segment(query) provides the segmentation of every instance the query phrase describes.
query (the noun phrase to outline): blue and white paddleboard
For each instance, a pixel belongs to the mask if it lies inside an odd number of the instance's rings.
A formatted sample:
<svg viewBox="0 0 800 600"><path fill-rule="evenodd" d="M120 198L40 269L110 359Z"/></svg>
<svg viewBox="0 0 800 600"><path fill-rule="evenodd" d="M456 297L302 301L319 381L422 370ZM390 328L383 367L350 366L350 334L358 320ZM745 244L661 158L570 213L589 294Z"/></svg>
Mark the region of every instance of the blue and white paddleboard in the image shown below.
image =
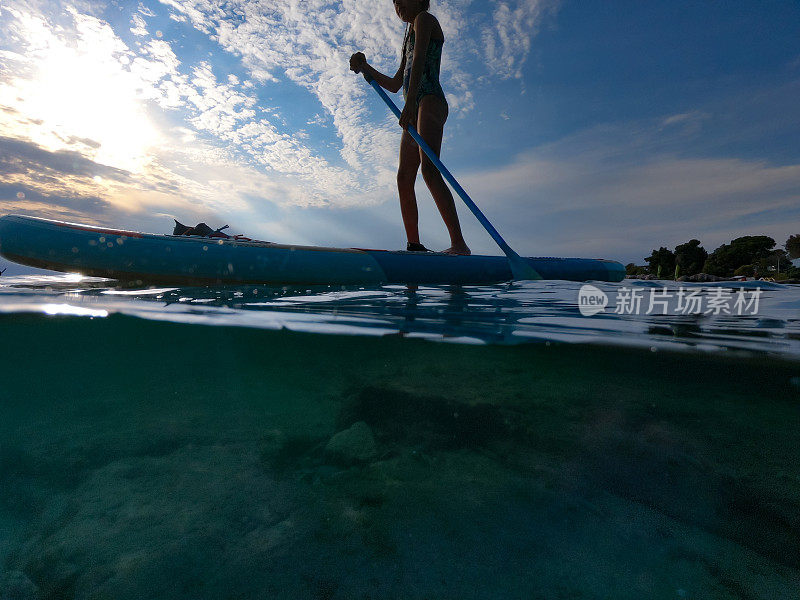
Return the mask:
<svg viewBox="0 0 800 600"><path fill-rule="evenodd" d="M44 269L117 279L124 282L153 282L183 284L241 284L342 285L419 284L489 284L509 281L513 279L508 259L503 256L454 256L441 253L424 253L348 248L334 248L287 245L260 241L154 234L106 228L19 215L0 216L0 254L13 262ZM582 281L591 280L617 282L625 278L625 270L621 264L610 259L548 258L524 258L543 279Z"/></svg>

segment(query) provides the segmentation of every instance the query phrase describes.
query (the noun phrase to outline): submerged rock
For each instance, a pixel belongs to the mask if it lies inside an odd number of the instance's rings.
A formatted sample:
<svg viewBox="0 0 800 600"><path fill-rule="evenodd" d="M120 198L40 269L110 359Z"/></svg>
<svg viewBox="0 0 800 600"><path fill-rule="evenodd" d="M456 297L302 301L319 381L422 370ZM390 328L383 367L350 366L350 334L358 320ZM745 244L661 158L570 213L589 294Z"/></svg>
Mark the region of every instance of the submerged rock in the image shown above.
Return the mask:
<svg viewBox="0 0 800 600"><path fill-rule="evenodd" d="M339 432L332 437L325 448L326 458L337 463L348 464L355 464L369 461L377 456L377 448L372 429L363 421L358 421L349 428Z"/></svg>
<svg viewBox="0 0 800 600"><path fill-rule="evenodd" d="M353 392L343 406L337 422L340 428L362 420L374 431L382 449L403 451L409 448L417 448L428 452L437 450L470 449L513 445L520 443L530 444L529 425L525 416L518 411L506 407L485 403L470 404L442 397L424 394L413 394L406 391L383 387L367 386Z"/></svg>

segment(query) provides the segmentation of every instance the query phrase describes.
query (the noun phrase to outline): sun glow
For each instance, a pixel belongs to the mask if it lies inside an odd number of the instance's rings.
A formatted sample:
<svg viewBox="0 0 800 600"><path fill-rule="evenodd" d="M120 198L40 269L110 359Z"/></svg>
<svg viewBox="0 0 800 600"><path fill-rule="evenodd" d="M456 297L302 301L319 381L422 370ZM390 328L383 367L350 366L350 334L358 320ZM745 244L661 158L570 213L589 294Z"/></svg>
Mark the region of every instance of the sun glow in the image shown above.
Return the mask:
<svg viewBox="0 0 800 600"><path fill-rule="evenodd" d="M65 304L45 304L40 307L43 313L50 315L65 315L78 316L101 317L106 317L110 314L107 310L101 309L95 309Z"/></svg>
<svg viewBox="0 0 800 600"><path fill-rule="evenodd" d="M132 53L104 22L71 11L77 29L69 34L39 18L17 13L18 22L27 46L25 55L16 55L16 61L20 69L15 77L0 83L0 105L13 110L0 113L0 130L6 135L27 138L50 150L70 150L77 151L99 163L137 173L149 162L149 149L158 144L159 134L147 113L143 98L143 81L130 70Z"/></svg>

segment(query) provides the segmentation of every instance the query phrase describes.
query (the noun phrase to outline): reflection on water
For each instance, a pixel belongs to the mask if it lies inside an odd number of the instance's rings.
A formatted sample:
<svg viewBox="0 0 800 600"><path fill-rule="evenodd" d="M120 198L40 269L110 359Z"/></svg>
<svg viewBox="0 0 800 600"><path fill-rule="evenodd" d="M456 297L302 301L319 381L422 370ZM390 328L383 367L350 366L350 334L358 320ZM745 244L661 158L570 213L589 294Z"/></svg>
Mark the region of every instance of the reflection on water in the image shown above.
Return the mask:
<svg viewBox="0 0 800 600"><path fill-rule="evenodd" d="M577 307L580 284L560 281L526 282L490 286L360 287L324 287L302 288L259 286L154 288L114 288L114 281L65 275L50 277L19 277L3 279L0 289L0 310L5 312L46 310L45 305L61 304L173 321L340 334L397 335L469 343L512 344L534 341L554 341L625 345L649 348L752 351L799 357L800 353L800 286L756 282L721 284L683 284L679 287L710 303L722 292L759 293L757 311L751 314L700 313L696 314L646 314L646 301L638 314L616 313L613 300L631 289L643 294L659 287L675 297L679 284L668 282L631 281L595 285L613 299L605 311L593 316L582 316Z"/></svg>

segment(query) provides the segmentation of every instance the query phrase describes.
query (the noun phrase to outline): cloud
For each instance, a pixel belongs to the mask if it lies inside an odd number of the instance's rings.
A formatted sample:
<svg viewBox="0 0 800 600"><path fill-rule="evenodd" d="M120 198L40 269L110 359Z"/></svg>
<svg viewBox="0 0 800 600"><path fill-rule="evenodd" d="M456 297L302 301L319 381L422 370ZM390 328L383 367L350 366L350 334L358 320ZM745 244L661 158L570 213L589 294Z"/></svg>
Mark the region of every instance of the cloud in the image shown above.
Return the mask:
<svg viewBox="0 0 800 600"><path fill-rule="evenodd" d="M315 96L332 118L342 144L341 155L351 168L361 171L366 163L380 170L395 160L397 141L397 129L388 123L378 126L366 122L366 88L363 82L349 71L347 62L350 54L360 48L367 52L375 64L396 63L402 31L389 11L375 11L368 3L343 2L340 11L330 10L328 3L315 0L303 3L302 8L296 3L250 2L234 1L223 10L214 2L171 1L167 4L187 15L196 28L212 35L224 49L241 57L244 65L254 77L264 82L275 82L280 77L286 77ZM387 33L396 44L387 43Z"/></svg>
<svg viewBox="0 0 800 600"><path fill-rule="evenodd" d="M129 15L134 42L127 45L102 16L102 10L82 3L79 8L42 1L35 10L16 0L1 14L16 51L0 54L0 72L14 73L0 89L0 105L18 116L0 120L0 134L25 139L52 151L75 150L90 160L131 172L141 188L153 176L153 187L174 187L175 180L195 189L180 173L166 173L167 165L179 164L169 156L183 155L181 140L217 145L223 165L235 164L253 180L259 172L275 182L270 188L285 194L275 201L310 206L358 206L379 204L394 196L394 171L399 137L394 117L380 107L362 81L347 70L347 57L357 49L364 50L376 66L392 72L398 63L403 26L390 9L376 11L372 5L354 0L275 3L234 0L222 6L207 0L162 0L173 18L185 19L238 59L259 86L204 60L186 63L176 54L177 43L149 34L148 22L158 18L156 12L141 4ZM341 161L328 159L328 146L315 147L304 129L290 130L279 116L264 107L261 97L270 86L285 85L286 78L318 99L325 123L332 123L339 141ZM451 0L436 7L448 41L447 84L455 89L450 105L468 109L472 102L472 77L462 63L476 50L474 36L467 35L471 5L470 0ZM524 23L509 33L496 34L506 52L520 45L527 26L535 24L539 9L532 11L521 4L510 10L523 16ZM180 138L175 138L178 128L164 130L164 115L182 120ZM210 170L207 147L202 165ZM309 122L323 123L319 117L309 115ZM59 96L59 103L42 100ZM382 115L376 124L372 113Z"/></svg>
<svg viewBox="0 0 800 600"><path fill-rule="evenodd" d="M691 112L671 115L662 120L662 126L666 127L669 126L683 123L699 121L704 119L708 116L699 111L689 111Z"/></svg>
<svg viewBox="0 0 800 600"><path fill-rule="evenodd" d="M711 118L711 115L698 110L671 115L663 119L661 126L662 130L670 128L682 128L684 134L697 133L701 131L703 124Z"/></svg>
<svg viewBox="0 0 800 600"><path fill-rule="evenodd" d="M151 9L144 5L145 4L140 3L138 6L138 12L146 17L155 17L156 15Z"/></svg>
<svg viewBox="0 0 800 600"><path fill-rule="evenodd" d="M305 122L309 125L315 125L319 126L324 127L328 125L328 120L323 114L317 113Z"/></svg>
<svg viewBox="0 0 800 600"><path fill-rule="evenodd" d="M17 212L58 219L139 230L168 233L172 216L187 221L203 221L222 224L223 217L237 231L256 232L245 226L258 211L252 211L240 194L258 189L263 194L279 188L271 181L247 179L253 174L247 172L237 173L237 165L225 165L224 160L212 154L204 157L195 148L189 151L193 155L177 156L154 163L146 178L95 163L75 152L51 152L30 142L0 139L0 205L3 213ZM229 181L220 177L222 173L242 176L242 190L232 194ZM192 165L179 174L178 161L185 161Z"/></svg>
<svg viewBox="0 0 800 600"><path fill-rule="evenodd" d="M393 164L396 160L398 133L392 119L387 118L379 125L367 122L366 86L348 70L347 60L353 51L363 49L375 64L396 63L403 29L391 11L376 11L367 4L349 0L342 3L340 10L331 10L328 3L316 0L299 5L294 3L250 2L232 2L222 10L216 3L169 0L164 3L188 17L196 29L212 35L224 49L238 56L253 77L265 84L279 81L279 77L285 77L315 96L331 118L342 146L340 154L349 167L347 171L329 166L292 135L282 134L276 126L261 119L244 124L235 137L250 154L258 155L260 164L278 166L279 170L305 176L310 186L309 203L355 204L379 201L392 192Z"/></svg>
<svg viewBox="0 0 800 600"><path fill-rule="evenodd" d="M557 10L558 3L548 0L519 0L515 1L496 1L490 24L482 28L482 37L486 59L496 73L503 78L522 79L522 69L530 52L532 40L544 18Z"/></svg>
<svg viewBox="0 0 800 600"><path fill-rule="evenodd" d="M42 217L70 221L78 221L89 224L100 225L99 217L103 217L109 207L107 203L98 197L77 195L67 196L44 194L37 190L28 188L22 185L8 184L0 184L0 199L3 205L3 214L31 214Z"/></svg>
<svg viewBox="0 0 800 600"><path fill-rule="evenodd" d="M372 183L360 182L365 192L380 181L391 179L384 166L395 162L397 149L397 132L393 117L376 124L367 122L369 104L375 103L361 79L348 71L347 61L352 51L363 50L375 67L391 75L398 66L403 27L391 9L376 10L374 5L359 0L286 2L232 0L224 5L208 0L160 0L166 5L188 18L195 28L211 36L227 51L239 57L253 77L265 83L274 82L285 76L315 96L332 120L342 144L341 156L351 168L360 172L366 165L377 174ZM542 17L553 9L554 2L498 2L492 26L483 30L493 58L504 64L500 69L481 60L479 66L490 75L506 77L518 74L530 48L530 41ZM437 4L435 11L444 29L448 49L445 55L445 86L455 91L449 98L454 111L472 108L474 79L467 69L477 66L466 60L468 55L482 53L470 32L472 4L465 0L451 0Z"/></svg>
<svg viewBox="0 0 800 600"><path fill-rule="evenodd" d="M77 139L90 137L94 143L82 149L83 154L96 162L114 165L144 177L153 167L171 162L165 157L171 152L181 154L180 143L162 129L156 129L153 106L185 115L184 124L224 149L226 164L235 160L241 167L259 170L281 181L280 188L291 188L280 201L307 205L375 203L387 194L385 168L365 169L362 162L357 172L331 164L305 143L305 131L285 131L280 118L259 106L252 84L229 73L219 79L208 61L184 66L168 41L148 37L144 28L136 31L143 34L135 47L124 44L106 21L68 7L65 15L32 14L18 2L8 10L9 27L22 52L0 55L0 64L15 74L0 86L0 103L7 118L0 118L0 134L30 140L53 151L74 145ZM144 23L139 11L131 16L138 28Z"/></svg>
<svg viewBox="0 0 800 600"><path fill-rule="evenodd" d="M0 135L31 140L50 150L64 149L80 138L93 140L96 144L86 149L86 155L96 161L131 171L145 160L147 146L157 142L157 133L145 110L138 101L138 91L143 87L140 80L120 65L131 60L132 52L115 36L109 25L87 15L78 13L69 6L62 8L53 20L12 3L4 13L5 24L17 42L16 48L26 59L10 63L0 56L0 68L10 74L0 82L0 105L7 108L0 117Z"/></svg>
<svg viewBox="0 0 800 600"><path fill-rule="evenodd" d="M63 150L55 152L46 150L33 143L17 139L0 136L0 174L7 176L11 174L26 174L33 175L38 173L47 174L54 173L58 175L71 175L90 178L97 176L122 181L129 180L129 174L123 170L96 163L87 158L79 152ZM92 146L96 144L93 140L74 138L67 143L85 146Z"/></svg>
<svg viewBox="0 0 800 600"><path fill-rule="evenodd" d="M147 36L148 32L146 28L146 23L140 14L134 14L131 19L132 26L130 30L134 35L142 37L143 36Z"/></svg>
<svg viewBox="0 0 800 600"><path fill-rule="evenodd" d="M673 139L663 132L663 118L646 121L602 125L519 154L513 162L496 169L473 172L463 177L463 185L517 250L530 254L605 256L641 262L643 254L660 245L672 246L696 237L710 250L738 235L767 234L782 242L790 233L787 223L800 221L800 164L771 164L767 161L720 157L696 157L677 154L674 149L687 134L679 130Z"/></svg>

